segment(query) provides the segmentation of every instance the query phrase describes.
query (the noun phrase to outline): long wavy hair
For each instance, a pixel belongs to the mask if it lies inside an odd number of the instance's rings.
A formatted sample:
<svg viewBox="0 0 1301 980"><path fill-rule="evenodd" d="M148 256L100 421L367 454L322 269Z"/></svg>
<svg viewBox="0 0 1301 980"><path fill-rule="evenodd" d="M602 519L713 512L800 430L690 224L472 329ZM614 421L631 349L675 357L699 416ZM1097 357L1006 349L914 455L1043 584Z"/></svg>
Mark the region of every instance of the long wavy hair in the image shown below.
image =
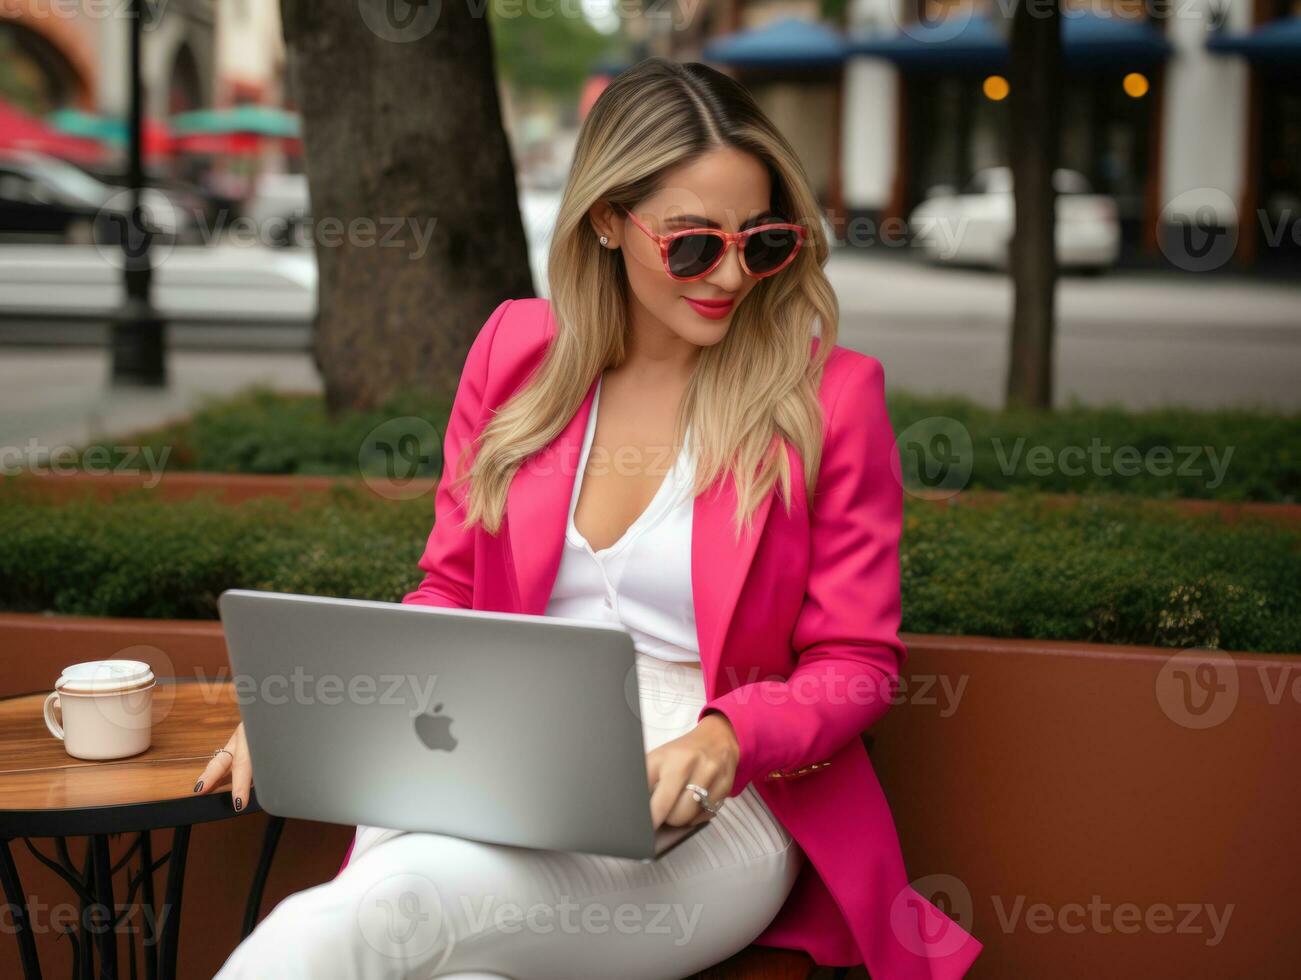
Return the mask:
<svg viewBox="0 0 1301 980"><path fill-rule="evenodd" d="M816 480L823 438L819 391L822 369L837 338L839 303L822 267L830 254L819 207L797 153L740 84L709 66L651 57L623 70L604 90L583 122L555 225L548 261L551 309L558 330L541 363L516 393L500 406L479 437L472 467L460 473L470 484L465 511L466 527L480 521L493 534L500 531L509 484L521 464L556 438L574 416L597 375L625 360L630 291L621 251L601 247L587 215L599 201L632 208L659 189L664 173L717 148L731 147L752 154L767 166L772 182L772 208L784 221L805 227L806 245L782 273L760 280L736 308L724 340L701 351L675 421L675 445L681 445L690 420L695 471L693 498L730 470L738 495L733 528L750 533L754 508L779 482L786 511L791 507L791 465L780 440L787 440L800 455L809 500ZM810 354L813 336L821 337L816 356Z"/></svg>

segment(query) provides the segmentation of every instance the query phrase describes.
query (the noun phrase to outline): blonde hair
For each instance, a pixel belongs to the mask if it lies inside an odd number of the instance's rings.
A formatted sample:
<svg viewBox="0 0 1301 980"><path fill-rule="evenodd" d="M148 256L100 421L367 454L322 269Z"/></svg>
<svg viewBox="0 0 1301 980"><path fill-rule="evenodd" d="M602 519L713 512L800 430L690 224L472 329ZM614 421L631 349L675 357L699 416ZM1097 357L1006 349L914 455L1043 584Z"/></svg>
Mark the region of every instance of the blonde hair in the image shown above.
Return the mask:
<svg viewBox="0 0 1301 980"><path fill-rule="evenodd" d="M737 490L736 528L750 530L755 507L779 480L786 509L791 507L791 465L780 439L788 440L800 455L809 499L813 495L823 439L819 391L821 372L837 337L838 301L822 267L830 254L818 205L796 153L739 83L706 65L650 57L625 70L602 92L582 126L551 241L548 274L556 334L536 372L495 414L481 433L473 465L461 478L469 481L465 525L481 522L493 534L500 530L509 486L520 464L553 441L576 413L597 375L625 359L629 290L621 252L601 246L587 215L602 200L631 207L657 191L663 173L722 146L750 152L767 166L772 180L772 208L784 220L806 228L806 244L784 271L759 281L736 309L724 340L702 350L676 418L674 445L680 445L690 419L695 470L694 497L731 469ZM810 354L816 320L821 339L815 356Z"/></svg>

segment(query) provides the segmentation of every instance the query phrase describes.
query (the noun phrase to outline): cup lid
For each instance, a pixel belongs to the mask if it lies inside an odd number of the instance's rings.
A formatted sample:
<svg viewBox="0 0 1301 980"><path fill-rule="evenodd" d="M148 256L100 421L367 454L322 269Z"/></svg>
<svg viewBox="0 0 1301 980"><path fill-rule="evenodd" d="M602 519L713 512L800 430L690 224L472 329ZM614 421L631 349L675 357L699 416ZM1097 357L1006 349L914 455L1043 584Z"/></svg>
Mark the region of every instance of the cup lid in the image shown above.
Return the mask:
<svg viewBox="0 0 1301 980"><path fill-rule="evenodd" d="M111 659L74 664L64 669L55 686L56 690L72 693L109 693L122 690L130 690L146 686L154 681L154 676L148 664L140 661Z"/></svg>

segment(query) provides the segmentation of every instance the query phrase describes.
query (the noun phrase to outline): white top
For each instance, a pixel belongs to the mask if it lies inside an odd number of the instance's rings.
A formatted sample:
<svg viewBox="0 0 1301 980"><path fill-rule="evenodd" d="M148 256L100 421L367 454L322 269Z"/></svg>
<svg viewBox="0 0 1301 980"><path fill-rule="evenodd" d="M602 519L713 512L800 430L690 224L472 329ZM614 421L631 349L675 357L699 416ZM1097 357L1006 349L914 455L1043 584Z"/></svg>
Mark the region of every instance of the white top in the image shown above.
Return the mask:
<svg viewBox="0 0 1301 980"><path fill-rule="evenodd" d="M688 448L691 436L688 426L683 449L664 478L650 504L615 543L597 552L575 527L574 518L597 421L601 384L599 378L587 425L570 502L563 553L546 614L621 624L632 635L635 650L664 660L699 663L691 574L693 499L689 493L694 468Z"/></svg>

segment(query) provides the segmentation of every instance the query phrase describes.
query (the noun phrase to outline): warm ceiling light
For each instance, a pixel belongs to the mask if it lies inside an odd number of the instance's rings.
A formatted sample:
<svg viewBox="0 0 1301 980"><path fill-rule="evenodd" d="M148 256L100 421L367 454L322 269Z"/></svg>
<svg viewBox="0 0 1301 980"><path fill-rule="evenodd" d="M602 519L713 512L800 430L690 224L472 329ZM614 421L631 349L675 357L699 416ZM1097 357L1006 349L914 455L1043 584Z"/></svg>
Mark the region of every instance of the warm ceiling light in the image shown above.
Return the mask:
<svg viewBox="0 0 1301 980"><path fill-rule="evenodd" d="M983 80L982 91L985 97L993 101L1001 101L1008 96L1010 89L1007 79L1000 75L990 75Z"/></svg>
<svg viewBox="0 0 1301 980"><path fill-rule="evenodd" d="M1132 72L1125 75L1122 81L1122 86L1125 93L1132 98L1140 98L1148 93L1150 86L1148 78L1140 72Z"/></svg>

